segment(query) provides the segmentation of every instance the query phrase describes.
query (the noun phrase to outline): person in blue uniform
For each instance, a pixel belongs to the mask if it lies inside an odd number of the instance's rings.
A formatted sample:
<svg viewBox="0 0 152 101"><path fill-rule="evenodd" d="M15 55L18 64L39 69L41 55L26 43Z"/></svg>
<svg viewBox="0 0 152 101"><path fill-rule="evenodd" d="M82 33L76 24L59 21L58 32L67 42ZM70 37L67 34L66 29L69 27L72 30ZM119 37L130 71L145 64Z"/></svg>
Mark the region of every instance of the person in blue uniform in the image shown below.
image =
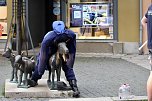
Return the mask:
<svg viewBox="0 0 152 101"><path fill-rule="evenodd" d="M42 76L47 68L49 58L57 51L56 44L60 42L65 42L67 40L67 36L70 40L69 42L68 40L67 46L69 50L69 58L66 63L67 64L63 64L63 70L65 73L66 78L74 93L73 92L73 97L79 97L80 92L79 91L77 85L77 81L74 72L73 67L75 59L76 49L76 36L74 32L68 29L66 29L63 21L54 21L52 25L53 29L53 31L48 32L44 37L42 42L41 45L40 52L37 59L37 63L33 74L32 75L32 79L30 79L34 82L32 86L36 86L39 79L41 79Z"/></svg>
<svg viewBox="0 0 152 101"><path fill-rule="evenodd" d="M152 63L151 59L152 61L152 4L151 4L148 9L145 15L145 17L144 15L141 21L141 22L143 26L143 28L147 28L147 34L148 38L147 36L148 40L147 42L149 42L147 44L148 50L149 48L150 62L151 67L152 65L151 61ZM152 71L151 69L149 77L147 81L147 91L148 101L152 101Z"/></svg>

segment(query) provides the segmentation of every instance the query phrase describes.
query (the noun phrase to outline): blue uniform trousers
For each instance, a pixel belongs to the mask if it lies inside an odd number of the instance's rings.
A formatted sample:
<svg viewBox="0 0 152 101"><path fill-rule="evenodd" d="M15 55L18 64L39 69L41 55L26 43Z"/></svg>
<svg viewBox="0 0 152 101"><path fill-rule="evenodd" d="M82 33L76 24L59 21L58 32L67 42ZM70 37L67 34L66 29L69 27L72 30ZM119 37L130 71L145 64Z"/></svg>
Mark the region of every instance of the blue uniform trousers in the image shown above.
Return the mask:
<svg viewBox="0 0 152 101"><path fill-rule="evenodd" d="M34 73L32 75L32 81L33 79L36 83L40 78L41 80L41 78L44 73L44 72L47 68L48 63L50 56L52 56L57 50L55 46L53 44L53 40L58 37L61 36L57 34L51 31L52 32L49 32L45 35L43 40L41 46L40 52L37 58L37 63L35 67ZM65 73L66 78L68 81L71 80L76 80L76 79L73 68L74 63L75 59L76 47L76 39L75 39L76 37L74 33L70 30L66 30L65 32L73 38L67 43L67 48L68 46L69 52L70 52L68 61L65 63L63 63L62 69Z"/></svg>

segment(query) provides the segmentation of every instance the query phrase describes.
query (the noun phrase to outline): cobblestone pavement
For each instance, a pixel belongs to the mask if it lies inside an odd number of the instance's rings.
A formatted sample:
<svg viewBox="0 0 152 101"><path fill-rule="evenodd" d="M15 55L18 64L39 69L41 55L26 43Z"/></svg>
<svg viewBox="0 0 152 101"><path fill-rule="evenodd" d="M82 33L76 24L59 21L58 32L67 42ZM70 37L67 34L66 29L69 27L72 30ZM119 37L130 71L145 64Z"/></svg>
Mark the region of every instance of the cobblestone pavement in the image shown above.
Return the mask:
<svg viewBox="0 0 152 101"><path fill-rule="evenodd" d="M118 89L121 84L126 83L130 84L131 88L132 94L136 96L146 96L146 82L149 75L149 67L150 67L147 59L149 55L126 55L98 54L77 54L75 63L74 67L75 73L77 77L79 89L81 93L81 98L88 98L109 97L114 97L118 96ZM4 85L5 79L6 79L10 78L11 68L10 63L7 59L0 56L0 62L1 60L0 69L0 92L1 97L0 101L27 101L38 101L36 100L43 101L47 101L51 98L24 98L20 99L14 98L5 98L3 97L4 93ZM42 77L44 78L47 76L45 75Z"/></svg>

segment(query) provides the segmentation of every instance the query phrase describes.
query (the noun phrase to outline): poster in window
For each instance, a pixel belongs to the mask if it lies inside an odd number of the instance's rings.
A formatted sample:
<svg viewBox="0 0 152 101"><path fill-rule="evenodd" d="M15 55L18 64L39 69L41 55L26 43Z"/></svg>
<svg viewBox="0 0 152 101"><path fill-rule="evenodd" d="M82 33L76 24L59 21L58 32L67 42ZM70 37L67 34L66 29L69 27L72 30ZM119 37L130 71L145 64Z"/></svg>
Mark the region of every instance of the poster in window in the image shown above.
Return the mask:
<svg viewBox="0 0 152 101"><path fill-rule="evenodd" d="M71 4L70 7L70 26L73 27L81 27L82 25L82 5L80 4Z"/></svg>
<svg viewBox="0 0 152 101"><path fill-rule="evenodd" d="M90 25L90 27L101 26L110 26L108 25L113 23L113 17L110 16L109 8L109 4L105 3L72 3L70 6L70 26L73 27L80 27L85 26L89 27Z"/></svg>
<svg viewBox="0 0 152 101"><path fill-rule="evenodd" d="M86 4L88 5L83 5L83 24L84 26L89 25L104 25L108 24L107 20L108 16L108 5L106 4Z"/></svg>
<svg viewBox="0 0 152 101"><path fill-rule="evenodd" d="M81 19L81 11L74 11L74 19Z"/></svg>

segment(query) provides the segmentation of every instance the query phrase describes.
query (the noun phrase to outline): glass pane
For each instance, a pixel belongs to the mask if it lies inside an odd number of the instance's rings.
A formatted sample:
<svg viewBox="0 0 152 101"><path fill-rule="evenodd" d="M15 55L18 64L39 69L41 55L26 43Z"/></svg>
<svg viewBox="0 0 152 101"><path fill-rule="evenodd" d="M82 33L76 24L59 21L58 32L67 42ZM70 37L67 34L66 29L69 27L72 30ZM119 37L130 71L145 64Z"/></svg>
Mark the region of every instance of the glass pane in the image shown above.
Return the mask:
<svg viewBox="0 0 152 101"><path fill-rule="evenodd" d="M75 31L77 35L77 39L113 39L113 4L112 0L81 0L81 2L79 3L70 3L70 26L71 28L75 28L74 31ZM79 32L78 30L79 28Z"/></svg>

